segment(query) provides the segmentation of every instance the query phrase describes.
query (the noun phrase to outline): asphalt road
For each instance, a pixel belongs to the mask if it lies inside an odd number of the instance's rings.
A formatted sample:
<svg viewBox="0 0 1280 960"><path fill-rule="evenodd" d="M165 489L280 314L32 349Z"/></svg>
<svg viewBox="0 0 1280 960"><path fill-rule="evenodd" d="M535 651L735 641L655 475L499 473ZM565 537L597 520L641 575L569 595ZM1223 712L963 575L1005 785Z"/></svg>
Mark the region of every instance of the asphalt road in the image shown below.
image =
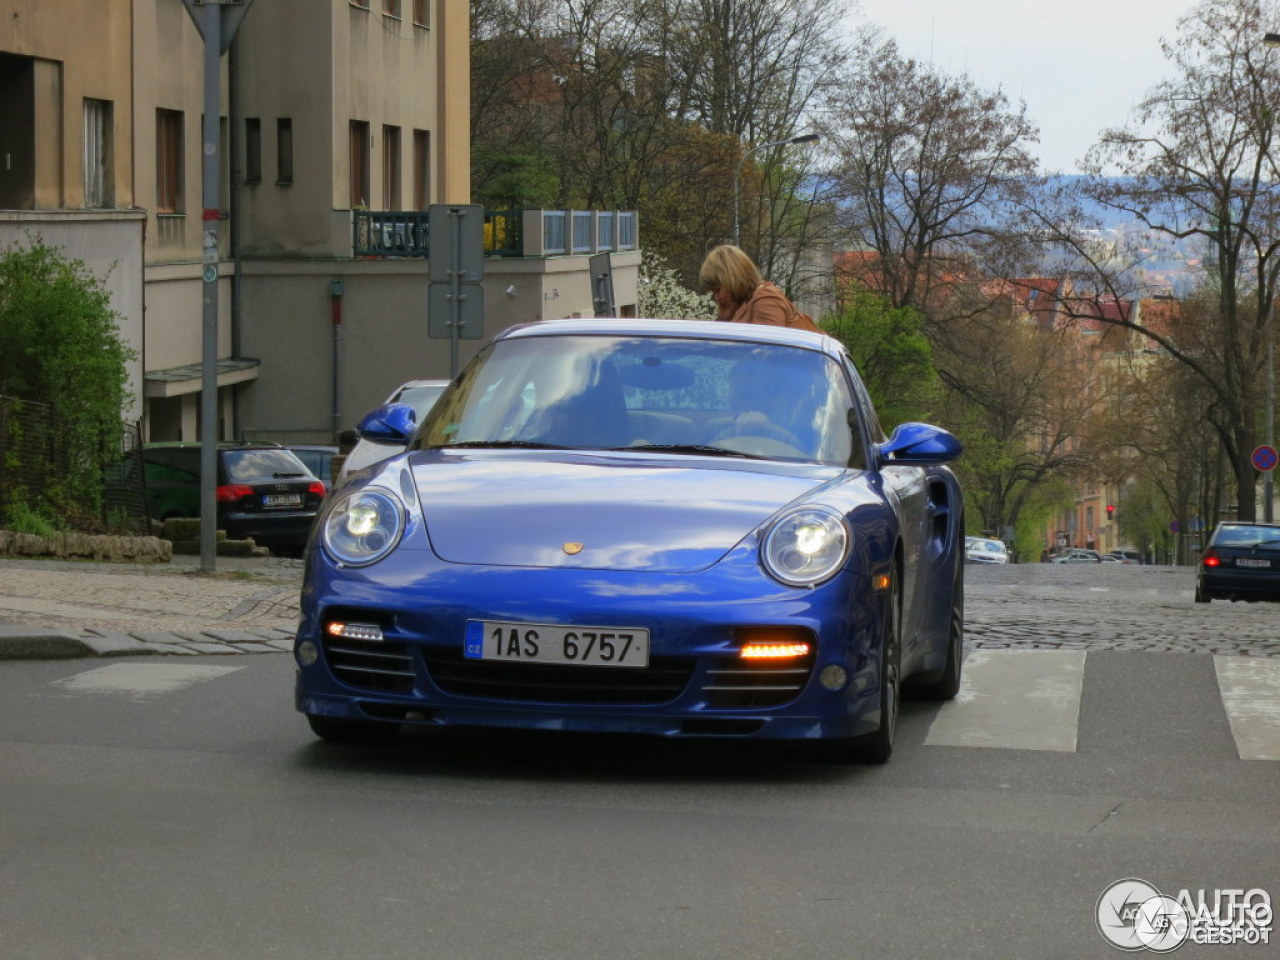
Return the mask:
<svg viewBox="0 0 1280 960"><path fill-rule="evenodd" d="M372 750L316 742L291 706L289 655L149 657L0 663L0 959L91 958L366 958L618 960L637 958L853 960L857 958L1104 958L1124 955L1103 941L1094 922L1099 896L1115 881L1141 877L1164 892L1261 888L1280 900L1280 754L1274 731L1280 720L1280 660L1237 648L1262 645L1277 608L1191 603L1177 574L1147 570L1069 572L1030 567L972 573L966 688L954 705L906 704L895 758L884 768L835 766L781 746L510 734L420 733ZM1186 945L1177 957L1276 956L1276 947Z"/></svg>

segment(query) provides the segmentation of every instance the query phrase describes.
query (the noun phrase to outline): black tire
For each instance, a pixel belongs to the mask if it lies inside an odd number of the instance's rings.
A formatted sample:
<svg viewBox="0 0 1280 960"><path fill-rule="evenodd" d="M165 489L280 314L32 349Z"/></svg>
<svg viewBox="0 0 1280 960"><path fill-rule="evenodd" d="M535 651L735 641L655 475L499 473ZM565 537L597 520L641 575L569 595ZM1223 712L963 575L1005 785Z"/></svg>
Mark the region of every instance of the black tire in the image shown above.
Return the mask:
<svg viewBox="0 0 1280 960"><path fill-rule="evenodd" d="M912 691L924 699L935 701L950 701L956 697L961 686L964 630L964 564L958 564L953 593L947 652L947 657L941 672L936 678L913 683Z"/></svg>
<svg viewBox="0 0 1280 960"><path fill-rule="evenodd" d="M385 743L395 739L400 731L400 725L396 723L312 715L308 714L306 718L314 734L324 740L331 742L356 743Z"/></svg>
<svg viewBox="0 0 1280 960"><path fill-rule="evenodd" d="M1213 599L1212 594L1207 591L1198 583L1197 584L1195 594L1195 603L1209 603Z"/></svg>
<svg viewBox="0 0 1280 960"><path fill-rule="evenodd" d="M859 763L884 764L890 759L893 750L902 693L901 660L901 597L897 571L895 569L886 608L886 614L880 661L880 725L877 731L859 738L854 742L855 758Z"/></svg>

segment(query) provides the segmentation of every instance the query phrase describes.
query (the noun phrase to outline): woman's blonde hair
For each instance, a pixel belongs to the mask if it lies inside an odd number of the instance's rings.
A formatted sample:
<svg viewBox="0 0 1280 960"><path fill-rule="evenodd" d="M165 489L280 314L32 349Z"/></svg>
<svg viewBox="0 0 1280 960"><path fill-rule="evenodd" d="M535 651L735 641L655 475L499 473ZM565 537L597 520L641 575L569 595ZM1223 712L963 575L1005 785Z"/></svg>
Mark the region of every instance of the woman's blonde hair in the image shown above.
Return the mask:
<svg viewBox="0 0 1280 960"><path fill-rule="evenodd" d="M763 280L758 268L750 258L737 246L725 244L715 247L708 254L699 272L699 283L711 293L724 289L736 302L743 303L750 299Z"/></svg>

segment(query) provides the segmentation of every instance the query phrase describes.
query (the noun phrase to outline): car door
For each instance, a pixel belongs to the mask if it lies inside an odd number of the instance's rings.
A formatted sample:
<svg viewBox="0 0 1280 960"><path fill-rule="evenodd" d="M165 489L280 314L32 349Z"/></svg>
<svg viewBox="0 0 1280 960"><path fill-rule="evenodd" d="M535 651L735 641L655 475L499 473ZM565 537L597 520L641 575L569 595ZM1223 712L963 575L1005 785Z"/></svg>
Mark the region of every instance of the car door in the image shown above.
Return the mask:
<svg viewBox="0 0 1280 960"><path fill-rule="evenodd" d="M912 657L924 602L923 591L928 572L925 555L932 519L927 468L881 460L874 449L887 439L866 388L847 354L844 362L869 448L867 457L873 466L878 463L885 497L900 518L899 534L903 542L903 566L901 579L903 652L904 660Z"/></svg>

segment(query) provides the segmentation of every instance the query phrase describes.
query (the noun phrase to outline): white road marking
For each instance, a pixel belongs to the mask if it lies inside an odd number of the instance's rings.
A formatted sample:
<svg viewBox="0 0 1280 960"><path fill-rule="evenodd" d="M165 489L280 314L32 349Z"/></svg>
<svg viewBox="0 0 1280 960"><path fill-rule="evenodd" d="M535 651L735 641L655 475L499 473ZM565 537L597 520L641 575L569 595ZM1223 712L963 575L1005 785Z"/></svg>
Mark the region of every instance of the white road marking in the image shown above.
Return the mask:
<svg viewBox="0 0 1280 960"><path fill-rule="evenodd" d="M976 747L1075 752L1085 657L1085 651L970 650L964 661L961 690L955 701L943 704L931 726L925 741L926 745Z"/></svg>
<svg viewBox="0 0 1280 960"><path fill-rule="evenodd" d="M1240 759L1248 760L1280 760L1280 660L1233 656L1214 656L1214 662L1220 693Z"/></svg>
<svg viewBox="0 0 1280 960"><path fill-rule="evenodd" d="M121 663L101 667L57 681L55 684L75 693L125 694L137 697L153 697L180 690L198 683L214 679L244 668L185 664Z"/></svg>

